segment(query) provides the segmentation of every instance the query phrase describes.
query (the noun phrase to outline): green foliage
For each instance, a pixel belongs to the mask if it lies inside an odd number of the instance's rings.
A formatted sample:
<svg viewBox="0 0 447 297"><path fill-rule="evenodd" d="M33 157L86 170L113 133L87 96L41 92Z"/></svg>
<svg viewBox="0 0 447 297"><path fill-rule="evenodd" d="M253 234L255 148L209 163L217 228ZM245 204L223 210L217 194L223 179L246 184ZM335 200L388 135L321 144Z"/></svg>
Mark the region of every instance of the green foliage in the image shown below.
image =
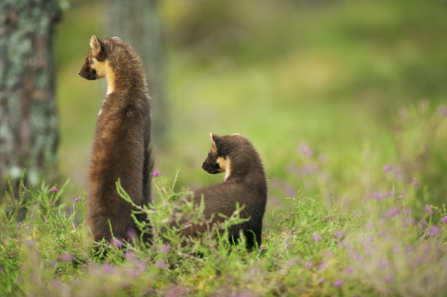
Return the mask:
<svg viewBox="0 0 447 297"><path fill-rule="evenodd" d="M324 208L315 197L303 197L303 184L295 197L288 197L291 207L278 208L266 214L262 245L255 251L247 252L243 241L232 245L228 240L227 228L242 221L238 215L243 206L222 224L210 227L208 232L197 238L184 238L179 235L180 229L192 224L209 224L203 214L203 204L180 203L188 192L185 188L180 194L173 191L175 180L169 187L167 178L156 177L154 183L160 198L148 208L134 205L134 213L145 212L149 221L140 223L139 228L152 234L152 244L144 245L138 237L126 242L101 242L99 252L94 252L92 243L85 233L84 223L76 224L74 218L77 212L85 213L86 196L73 203L73 213L67 214L55 203L61 196L65 186L59 189L42 184L39 188L21 188L19 197L31 196L26 204L13 202L13 197L0 207L0 295L5 296L59 296L64 293L73 296L209 296L215 294L230 296L245 294L249 296L352 296L356 294L364 296L386 295L441 296L447 288L444 280L447 276L447 224L439 219L447 220L447 207L426 206L436 213L427 213L415 221L405 200L370 200L367 204L348 210L334 202L333 206ZM17 225L15 219L18 208L24 209L27 217ZM117 189L123 199L133 203L117 181Z"/></svg>

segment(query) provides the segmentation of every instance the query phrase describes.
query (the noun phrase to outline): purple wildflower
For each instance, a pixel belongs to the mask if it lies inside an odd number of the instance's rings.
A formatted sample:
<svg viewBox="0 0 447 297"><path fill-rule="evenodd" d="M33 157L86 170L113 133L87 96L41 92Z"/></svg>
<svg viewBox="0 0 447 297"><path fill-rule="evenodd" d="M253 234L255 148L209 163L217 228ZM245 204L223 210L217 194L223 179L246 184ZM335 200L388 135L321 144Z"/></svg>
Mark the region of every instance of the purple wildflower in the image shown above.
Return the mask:
<svg viewBox="0 0 447 297"><path fill-rule="evenodd" d="M169 288L168 288L165 292L163 296L170 297L187 296L187 290L182 287L178 286L174 286Z"/></svg>
<svg viewBox="0 0 447 297"><path fill-rule="evenodd" d="M384 260L380 262L380 267L382 268L386 268L390 266L388 265L390 265L388 261Z"/></svg>
<svg viewBox="0 0 447 297"><path fill-rule="evenodd" d="M169 253L170 249L170 246L168 245L162 245L158 247L158 252L161 253L165 254Z"/></svg>
<svg viewBox="0 0 447 297"><path fill-rule="evenodd" d="M59 287L61 284L61 282L57 280L56 280L52 281L53 288L54 287Z"/></svg>
<svg viewBox="0 0 447 297"><path fill-rule="evenodd" d="M17 229L20 229L20 225L18 223L16 226Z"/></svg>
<svg viewBox="0 0 447 297"><path fill-rule="evenodd" d="M399 201L399 199L403 199L404 197L404 195L402 194L400 195L399 195L396 197Z"/></svg>
<svg viewBox="0 0 447 297"><path fill-rule="evenodd" d="M155 262L155 266L160 269L165 269L166 267L166 262L163 260L158 260Z"/></svg>
<svg viewBox="0 0 447 297"><path fill-rule="evenodd" d="M79 201L82 201L82 198L80 194L79 199Z"/></svg>
<svg viewBox="0 0 447 297"><path fill-rule="evenodd" d="M413 250L413 247L411 245L407 245L409 246L406 246L405 250L407 253Z"/></svg>
<svg viewBox="0 0 447 297"><path fill-rule="evenodd" d="M392 217L399 213L400 211L399 207L395 207L395 208L389 211L384 215L384 219L387 220Z"/></svg>
<svg viewBox="0 0 447 297"><path fill-rule="evenodd" d="M298 152L305 157L310 158L312 157L314 153L311 147L305 142L301 142L298 147Z"/></svg>
<svg viewBox="0 0 447 297"><path fill-rule="evenodd" d="M139 260L136 261L136 266L137 270L142 271L144 271L146 267L146 264L143 262Z"/></svg>
<svg viewBox="0 0 447 297"><path fill-rule="evenodd" d="M417 182L416 178L413 178L413 184L414 186L418 186L418 182Z"/></svg>
<svg viewBox="0 0 447 297"><path fill-rule="evenodd" d="M307 261L304 266L305 268L309 269L313 267L313 265L312 261Z"/></svg>
<svg viewBox="0 0 447 297"><path fill-rule="evenodd" d="M283 189L287 197L295 197L297 193L297 190L291 186L287 185L285 185L285 187Z"/></svg>
<svg viewBox="0 0 447 297"><path fill-rule="evenodd" d="M384 280L389 283L393 283L395 282L395 278L391 275L389 275L385 277Z"/></svg>
<svg viewBox="0 0 447 297"><path fill-rule="evenodd" d="M128 276L135 279L138 278L139 274L134 270L133 269L129 269L127 272Z"/></svg>
<svg viewBox="0 0 447 297"><path fill-rule="evenodd" d="M67 263L68 262L74 261L75 257L74 255L69 253L66 253L62 255L58 258L59 261Z"/></svg>
<svg viewBox="0 0 447 297"><path fill-rule="evenodd" d="M76 203L80 200L78 198L75 198L74 202Z"/></svg>
<svg viewBox="0 0 447 297"><path fill-rule="evenodd" d="M434 211L433 213L433 210L430 210L432 209L428 206L430 205L426 205L425 207L425 211L427 211L431 214L429 215L433 215Z"/></svg>
<svg viewBox="0 0 447 297"><path fill-rule="evenodd" d="M115 268L113 265L105 264L107 265L103 265L103 268L105 272L112 273L114 272Z"/></svg>
<svg viewBox="0 0 447 297"><path fill-rule="evenodd" d="M312 241L315 242L319 242L321 239L321 235L320 235L317 233L313 233L312 237Z"/></svg>
<svg viewBox="0 0 447 297"><path fill-rule="evenodd" d="M413 224L417 221L413 218L408 218L407 223L409 224Z"/></svg>
<svg viewBox="0 0 447 297"><path fill-rule="evenodd" d="M430 228L429 233L430 237L433 237L441 232L441 229L436 225L434 225Z"/></svg>
<svg viewBox="0 0 447 297"><path fill-rule="evenodd" d="M351 274L353 273L354 269L352 266L348 266L346 269L346 274L350 275Z"/></svg>
<svg viewBox="0 0 447 297"><path fill-rule="evenodd" d="M318 271L319 270L323 270L326 266L326 262L325 261L321 261L317 266Z"/></svg>
<svg viewBox="0 0 447 297"><path fill-rule="evenodd" d="M447 108L444 106L440 106L438 110L438 113L440 117L446 117L447 115Z"/></svg>
<svg viewBox="0 0 447 297"><path fill-rule="evenodd" d="M382 194L380 194L376 192L375 191L373 195L375 199L380 200L387 198L390 194L389 192L385 192Z"/></svg>
<svg viewBox="0 0 447 297"><path fill-rule="evenodd" d="M133 262L137 260L137 258L133 252L131 251L124 251L124 257L125 257L127 261L132 262Z"/></svg>
<svg viewBox="0 0 447 297"><path fill-rule="evenodd" d="M313 163L307 163L305 164L301 167L297 168L298 176L304 176L312 174L318 171L319 170L319 166L315 163L311 162Z"/></svg>
<svg viewBox="0 0 447 297"><path fill-rule="evenodd" d="M389 165L385 165L383 168L383 170L386 174L386 172L392 171L394 170L394 166L391 164L387 164Z"/></svg>
<svg viewBox="0 0 447 297"><path fill-rule="evenodd" d="M447 223L447 216L445 217L441 220L441 222L446 223Z"/></svg>
<svg viewBox="0 0 447 297"><path fill-rule="evenodd" d="M153 173L154 178L155 177L160 176L162 175L160 171L156 171L154 172Z"/></svg>
<svg viewBox="0 0 447 297"><path fill-rule="evenodd" d="M338 280L334 282L333 286L336 288L339 288L342 284L343 286L344 281L342 280Z"/></svg>
<svg viewBox="0 0 447 297"><path fill-rule="evenodd" d="M346 233L342 230L339 230L335 231L333 235L337 238L342 238L345 234Z"/></svg>
<svg viewBox="0 0 447 297"><path fill-rule="evenodd" d="M136 237L137 234L134 228L129 228L126 233L126 238L132 240Z"/></svg>
<svg viewBox="0 0 447 297"><path fill-rule="evenodd" d="M54 186L51 190L51 192L58 192L58 189L55 187Z"/></svg>
<svg viewBox="0 0 447 297"><path fill-rule="evenodd" d="M112 238L111 243L114 246L118 248L122 248L123 245L122 244L121 240L120 240L116 238Z"/></svg>

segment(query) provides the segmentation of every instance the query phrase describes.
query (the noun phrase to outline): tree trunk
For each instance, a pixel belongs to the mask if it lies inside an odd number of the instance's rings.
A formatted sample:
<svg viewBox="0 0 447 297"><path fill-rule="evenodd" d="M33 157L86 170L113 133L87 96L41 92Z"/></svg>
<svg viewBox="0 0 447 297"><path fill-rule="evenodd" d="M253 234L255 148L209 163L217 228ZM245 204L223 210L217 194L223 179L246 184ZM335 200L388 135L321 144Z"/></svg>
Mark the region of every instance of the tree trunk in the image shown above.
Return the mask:
<svg viewBox="0 0 447 297"><path fill-rule="evenodd" d="M159 146L163 146L165 139L166 118L164 105L163 70L163 57L164 49L162 39L162 33L161 22L157 11L158 5L158 0L133 0L129 1L115 0L106 0L105 5L106 25L105 27L106 37L119 37L122 41L127 43L133 47L141 59L146 72L152 109L152 141Z"/></svg>
<svg viewBox="0 0 447 297"><path fill-rule="evenodd" d="M0 0L0 188L3 192L6 185L6 178L10 178L12 183L16 184L20 177L24 168L28 169L25 177L28 182L37 184L43 174L50 174L49 179L56 168L57 159L56 152L58 141L58 122L55 95L55 64L53 44L55 24L59 19L61 12L58 0L29 0L25 1L9 0Z"/></svg>

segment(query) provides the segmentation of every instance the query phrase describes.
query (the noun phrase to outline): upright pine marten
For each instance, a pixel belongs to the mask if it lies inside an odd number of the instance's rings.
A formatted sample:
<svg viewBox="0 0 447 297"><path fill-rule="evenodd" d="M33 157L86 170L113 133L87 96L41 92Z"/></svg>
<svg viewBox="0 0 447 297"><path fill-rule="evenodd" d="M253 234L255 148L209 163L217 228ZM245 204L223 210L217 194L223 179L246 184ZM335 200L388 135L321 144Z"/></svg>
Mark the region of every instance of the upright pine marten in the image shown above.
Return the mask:
<svg viewBox="0 0 447 297"><path fill-rule="evenodd" d="M255 240L259 247L262 241L262 222L266 205L268 191L266 177L261 158L251 142L246 138L238 134L220 137L210 133L211 148L207 157L201 166L205 171L211 174L216 174L221 172L225 172L225 181L222 183L202 188L195 191L193 196L194 204L200 204L203 194L205 206L204 213L208 220L214 214L213 223L220 222L224 220L218 213L230 217L236 209L236 204L238 201L240 206L245 206L240 215L241 218L250 218L250 220L241 224L230 227L229 231L230 241L238 239L240 230L242 230L247 240L247 247L250 251L255 245ZM204 232L208 229L206 225L195 225L191 227L184 229L183 235L190 236L195 236L197 232ZM192 199L191 195L186 199Z"/></svg>
<svg viewBox="0 0 447 297"><path fill-rule="evenodd" d="M91 230L95 242L104 238L110 242L112 235L110 231L109 220L115 237L121 239L126 239L128 232L132 229L138 230L131 215L132 206L123 200L116 191L116 183L119 178L122 186L136 204L141 206L147 204L151 201L151 173L153 169L153 163L150 146L151 128L150 101L144 71L140 59L131 47L116 37L101 39L93 35L90 41L90 48L85 62L79 74L83 78L94 80L106 77L108 85L107 92L98 116L91 152L91 158L89 166L88 181L87 227ZM145 218L140 216L140 221Z"/></svg>

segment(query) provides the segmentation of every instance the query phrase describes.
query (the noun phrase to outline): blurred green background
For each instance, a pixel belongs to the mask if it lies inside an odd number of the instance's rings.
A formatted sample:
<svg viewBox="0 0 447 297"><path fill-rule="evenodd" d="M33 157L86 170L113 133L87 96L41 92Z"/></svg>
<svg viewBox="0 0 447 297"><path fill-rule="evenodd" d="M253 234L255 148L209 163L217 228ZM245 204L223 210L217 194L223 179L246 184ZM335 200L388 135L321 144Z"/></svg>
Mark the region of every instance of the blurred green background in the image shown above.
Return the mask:
<svg viewBox="0 0 447 297"><path fill-rule="evenodd" d="M295 1L289 0L263 1L199 1L161 0L160 7L166 45L166 64L165 79L168 133L165 148L155 144L156 169L171 180L180 167L177 187L197 187L222 182L223 175L209 175L200 168L209 148L209 133L222 134L239 133L251 139L263 158L269 180L270 192L269 204L273 207L284 202L280 197L293 195L303 182L307 193L318 193L322 201L344 200L347 205L362 203L374 193L402 189L415 178L418 182L415 204L446 202L447 186L445 182L447 126L441 106L446 104L447 84L447 1ZM62 181L70 177L72 181L65 199L73 198L87 190L86 176L90 149L97 115L106 90L101 82L83 80L78 74L89 48L89 39L93 34L103 38L103 1L75 1L64 15L57 31L58 97L61 138L59 150L59 168ZM397 180L383 172L385 164L392 164L402 171L403 177Z"/></svg>

